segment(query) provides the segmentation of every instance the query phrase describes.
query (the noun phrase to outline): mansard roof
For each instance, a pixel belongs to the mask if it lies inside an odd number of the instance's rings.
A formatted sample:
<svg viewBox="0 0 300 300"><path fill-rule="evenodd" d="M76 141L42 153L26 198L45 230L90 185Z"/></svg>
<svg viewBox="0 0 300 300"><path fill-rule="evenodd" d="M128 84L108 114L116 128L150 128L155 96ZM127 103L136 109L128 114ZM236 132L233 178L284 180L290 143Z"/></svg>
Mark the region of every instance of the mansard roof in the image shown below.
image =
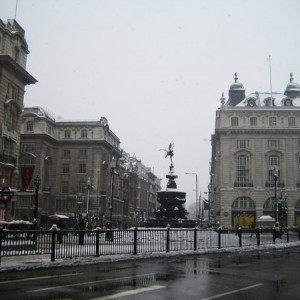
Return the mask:
<svg viewBox="0 0 300 300"><path fill-rule="evenodd" d="M237 73L235 73L235 82L230 86L229 93L229 97L226 103L225 102L224 94L222 94L221 103L223 107L250 107L248 108L257 107L264 107L268 108L273 107L277 107L300 108L300 88L299 84L294 82L294 78L292 73L290 73L290 81L287 85L285 89L284 93L272 92L257 92L251 93L247 96L245 96L245 90L243 85L236 80L238 80Z"/></svg>

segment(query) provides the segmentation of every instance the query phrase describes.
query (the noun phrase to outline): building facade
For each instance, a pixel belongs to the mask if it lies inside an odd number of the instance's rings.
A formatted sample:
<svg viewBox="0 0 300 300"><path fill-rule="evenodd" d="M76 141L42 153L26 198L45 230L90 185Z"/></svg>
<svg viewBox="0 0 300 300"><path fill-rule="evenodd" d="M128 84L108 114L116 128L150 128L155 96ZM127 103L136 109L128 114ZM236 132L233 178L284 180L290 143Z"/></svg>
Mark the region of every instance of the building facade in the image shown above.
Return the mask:
<svg viewBox="0 0 300 300"><path fill-rule="evenodd" d="M0 121L1 125L0 148L0 189L7 187L15 189L18 183L19 173L18 157L20 149L20 116L22 112L25 89L26 85L32 84L36 83L36 79L26 71L27 54L29 54L28 47L25 38L25 32L19 24L13 19L3 22L0 18ZM6 202L0 200L0 219L7 219L7 213L8 209L13 217L15 201Z"/></svg>
<svg viewBox="0 0 300 300"><path fill-rule="evenodd" d="M300 225L300 85L294 82L293 74L290 74L290 80L283 93L263 93L255 92L246 97L243 84L239 83L235 73L235 82L230 86L228 99L221 97L221 106L216 113L215 132L212 138L212 154L209 191L210 205L210 217L211 223L216 223L226 227L254 227L257 219L265 214L271 216L283 226L289 226Z"/></svg>
<svg viewBox="0 0 300 300"><path fill-rule="evenodd" d="M106 117L101 117L99 121L57 121L43 109L39 107L25 108L22 114L20 164L21 170L31 172L31 180L24 190L24 177L20 179L17 196L16 215L21 219L32 219L35 206L35 195L29 192L35 189L34 178L38 175L41 180L41 184L39 188L38 221L42 226L46 226L49 215L58 214L65 215L76 220L83 218L87 219L94 224L98 223L103 224L107 220L112 219L114 226L123 228L134 225L136 221L136 217L143 212L148 213L153 201L153 196L160 187L160 183L155 175L150 172L139 160L131 157L120 148L120 140L110 129ZM144 167L148 172L141 171ZM112 167L114 161L116 165Z"/></svg>

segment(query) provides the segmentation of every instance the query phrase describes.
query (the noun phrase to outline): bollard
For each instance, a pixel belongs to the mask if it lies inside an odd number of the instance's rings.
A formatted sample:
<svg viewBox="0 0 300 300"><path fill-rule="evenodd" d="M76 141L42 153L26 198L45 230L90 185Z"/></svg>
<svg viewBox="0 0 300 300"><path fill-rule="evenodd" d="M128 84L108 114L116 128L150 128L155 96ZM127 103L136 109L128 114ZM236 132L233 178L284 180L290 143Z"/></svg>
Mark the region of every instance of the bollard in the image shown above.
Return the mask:
<svg viewBox="0 0 300 300"><path fill-rule="evenodd" d="M1 260L2 246L3 233L3 229L1 227L0 229L0 263L1 265Z"/></svg>
<svg viewBox="0 0 300 300"><path fill-rule="evenodd" d="M276 235L277 231L276 233L276 228L273 228L272 232L273 234L273 244L277 243L276 242Z"/></svg>
<svg viewBox="0 0 300 300"><path fill-rule="evenodd" d="M260 228L258 227L256 231L257 242L257 246L260 246Z"/></svg>
<svg viewBox="0 0 300 300"><path fill-rule="evenodd" d="M239 245L239 247L242 247L242 230L239 226L238 231Z"/></svg>
<svg viewBox="0 0 300 300"><path fill-rule="evenodd" d="M166 252L169 252L170 250L170 227L167 228L166 243Z"/></svg>
<svg viewBox="0 0 300 300"><path fill-rule="evenodd" d="M54 262L55 261L55 257L56 243L56 235L57 233L55 227L52 231L51 246L51 262Z"/></svg>
<svg viewBox="0 0 300 300"><path fill-rule="evenodd" d="M218 249L221 249L221 228L218 228Z"/></svg>
<svg viewBox="0 0 300 300"><path fill-rule="evenodd" d="M197 228L195 228L194 231L194 251L198 250L197 249Z"/></svg>
<svg viewBox="0 0 300 300"><path fill-rule="evenodd" d="M138 229L139 228L135 227L134 232L134 249L133 254L136 255L137 255L137 235Z"/></svg>
<svg viewBox="0 0 300 300"><path fill-rule="evenodd" d="M96 257L99 257L100 254L99 254L100 238L100 228L97 228L96 233Z"/></svg>

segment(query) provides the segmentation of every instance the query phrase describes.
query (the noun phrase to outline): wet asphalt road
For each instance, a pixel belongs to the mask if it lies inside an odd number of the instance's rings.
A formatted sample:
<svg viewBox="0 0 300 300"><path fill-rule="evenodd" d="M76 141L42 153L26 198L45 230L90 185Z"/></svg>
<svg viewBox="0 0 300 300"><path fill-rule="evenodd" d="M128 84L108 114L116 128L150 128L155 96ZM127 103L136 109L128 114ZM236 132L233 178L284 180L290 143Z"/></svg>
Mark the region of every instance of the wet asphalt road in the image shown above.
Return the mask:
<svg viewBox="0 0 300 300"><path fill-rule="evenodd" d="M14 272L0 274L0 299L31 299L120 299L124 300L149 299L240 299L244 300L257 299L265 300L272 299L300 299L299 273L300 269L300 249L290 249L258 253L227 254L190 256L122 262L55 269Z"/></svg>

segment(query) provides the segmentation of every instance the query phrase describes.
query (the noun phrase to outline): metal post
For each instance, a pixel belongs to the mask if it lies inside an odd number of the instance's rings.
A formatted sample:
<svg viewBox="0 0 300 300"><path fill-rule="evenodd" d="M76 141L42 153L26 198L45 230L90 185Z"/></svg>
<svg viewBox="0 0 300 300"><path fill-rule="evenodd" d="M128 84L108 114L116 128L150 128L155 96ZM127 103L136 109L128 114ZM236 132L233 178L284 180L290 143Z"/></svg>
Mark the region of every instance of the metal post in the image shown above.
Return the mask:
<svg viewBox="0 0 300 300"><path fill-rule="evenodd" d="M109 208L110 212L109 219L111 225L112 223L112 218L113 208L114 192L114 168L111 168L111 191L110 206Z"/></svg>
<svg viewBox="0 0 300 300"><path fill-rule="evenodd" d="M88 222L89 220L89 209L90 193L91 183L90 176L87 181L87 201L86 212L86 216Z"/></svg>
<svg viewBox="0 0 300 300"><path fill-rule="evenodd" d="M197 173L186 173L184 174L191 175L195 175L196 183L196 220L200 217L199 213L200 209L200 202L199 205L199 211L198 208L198 178Z"/></svg>
<svg viewBox="0 0 300 300"><path fill-rule="evenodd" d="M36 189L35 190L35 200L34 217L35 226L37 229L38 225L38 202L39 198L38 200L39 192L39 187L41 183L41 180L38 175L37 175L35 179L34 180L34 184Z"/></svg>
<svg viewBox="0 0 300 300"><path fill-rule="evenodd" d="M274 191L276 211L276 223L278 223L278 207L277 192L277 185L278 171L276 166L275 166L273 171L274 181Z"/></svg>

